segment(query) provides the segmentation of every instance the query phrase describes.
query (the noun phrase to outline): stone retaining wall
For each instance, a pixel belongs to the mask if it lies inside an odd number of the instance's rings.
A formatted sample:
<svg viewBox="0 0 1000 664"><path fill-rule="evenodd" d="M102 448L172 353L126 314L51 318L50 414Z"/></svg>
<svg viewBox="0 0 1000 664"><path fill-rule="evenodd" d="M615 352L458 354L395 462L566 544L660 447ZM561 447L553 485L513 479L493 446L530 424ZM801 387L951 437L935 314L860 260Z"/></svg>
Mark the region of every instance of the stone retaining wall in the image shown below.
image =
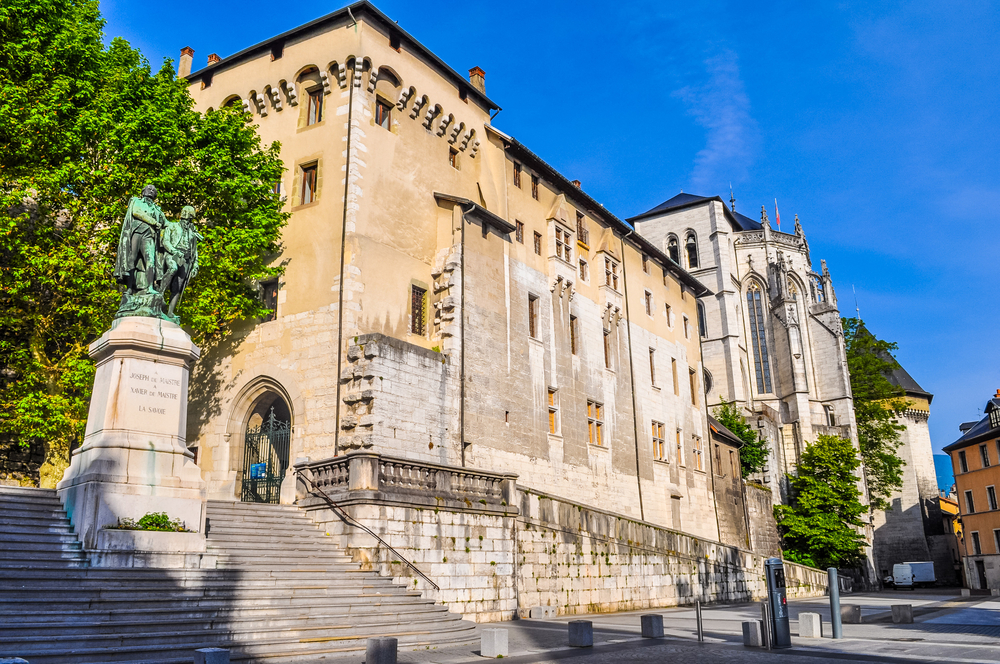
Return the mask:
<svg viewBox="0 0 1000 664"><path fill-rule="evenodd" d="M533 606L555 606L559 615L665 607L694 602L737 602L764 598L763 565L766 556L671 530L514 485L511 476L495 475L506 482L503 493L476 499L457 499L454 493L440 490L449 483L439 478L430 484L429 500L415 500L416 489L388 485L364 463L378 463L379 456L368 453L337 462L354 473L328 488L332 498L352 517L374 531L438 585L435 590L370 535L358 528L347 526L322 499L300 493L299 503L359 562L450 606L470 620L489 622L525 617ZM789 597L822 596L826 591L826 572L785 562ZM436 466L437 473L465 473L469 471Z"/></svg>

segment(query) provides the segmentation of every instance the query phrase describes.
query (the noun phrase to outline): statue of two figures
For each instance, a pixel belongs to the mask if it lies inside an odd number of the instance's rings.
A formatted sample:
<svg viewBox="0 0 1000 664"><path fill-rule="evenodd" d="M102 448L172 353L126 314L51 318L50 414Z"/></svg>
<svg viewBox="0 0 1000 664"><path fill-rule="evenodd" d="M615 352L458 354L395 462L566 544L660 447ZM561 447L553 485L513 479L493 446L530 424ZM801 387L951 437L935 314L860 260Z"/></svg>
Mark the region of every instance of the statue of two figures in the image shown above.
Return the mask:
<svg viewBox="0 0 1000 664"><path fill-rule="evenodd" d="M128 316L156 317L180 323L175 311L187 286L198 271L198 240L203 239L194 226L195 209L189 206L183 207L178 221L168 220L155 201L157 192L153 185L148 185L143 189L141 197L133 197L130 201L124 219L118 246L118 252L114 274L115 280L125 288L116 318ZM169 302L165 313L164 304L169 292Z"/></svg>

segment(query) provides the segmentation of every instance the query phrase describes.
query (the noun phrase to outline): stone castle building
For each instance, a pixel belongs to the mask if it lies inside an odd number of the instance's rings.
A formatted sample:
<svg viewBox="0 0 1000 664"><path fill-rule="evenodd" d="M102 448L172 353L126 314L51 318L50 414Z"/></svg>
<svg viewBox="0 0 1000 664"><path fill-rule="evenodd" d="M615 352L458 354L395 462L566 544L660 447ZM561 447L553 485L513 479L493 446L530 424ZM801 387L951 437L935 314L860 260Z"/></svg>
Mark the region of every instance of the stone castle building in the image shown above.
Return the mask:
<svg viewBox="0 0 1000 664"><path fill-rule="evenodd" d="M712 540L719 540L697 302L710 291L663 252L524 146L489 122L498 105L485 94L484 72L476 68L463 78L368 3L362 2L257 45L190 73L192 50L182 51L181 68L199 110L234 108L250 114L264 142L279 141L287 172L277 187L293 214L283 236L285 276L262 287L275 315L239 331L229 345L203 358L193 382L190 432L211 497L273 500L291 464L364 450L422 463L518 474L518 485ZM272 464L256 450L263 427L287 427L288 436ZM719 450L730 476L738 471Z"/></svg>
<svg viewBox="0 0 1000 664"><path fill-rule="evenodd" d="M741 404L771 445L769 461L760 479L774 489L783 503L787 498L786 476L793 471L805 446L821 434L835 434L857 442L849 375L839 310L831 278L824 260L818 273L814 270L806 237L796 216L793 234L772 229L764 211L760 222L736 212L734 200L729 207L718 197L711 198L682 193L654 208L629 220L643 237L647 238L712 291L699 299L697 312L709 406L714 407L724 400Z"/></svg>

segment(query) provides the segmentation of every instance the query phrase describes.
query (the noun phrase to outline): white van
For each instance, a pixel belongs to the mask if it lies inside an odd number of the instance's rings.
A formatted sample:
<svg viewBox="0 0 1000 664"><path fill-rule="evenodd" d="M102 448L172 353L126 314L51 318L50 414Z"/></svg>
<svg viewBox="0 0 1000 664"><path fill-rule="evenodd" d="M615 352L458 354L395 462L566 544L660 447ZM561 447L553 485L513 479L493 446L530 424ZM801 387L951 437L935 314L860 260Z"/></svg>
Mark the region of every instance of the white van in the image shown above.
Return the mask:
<svg viewBox="0 0 1000 664"><path fill-rule="evenodd" d="M893 584L896 589L904 589L902 588L914 589L914 581L913 572L911 564L894 564L892 573Z"/></svg>
<svg viewBox="0 0 1000 664"><path fill-rule="evenodd" d="M934 563L929 561L921 562L907 562L903 564L910 566L913 579L913 585L916 587L929 587L935 585L936 579L934 568Z"/></svg>

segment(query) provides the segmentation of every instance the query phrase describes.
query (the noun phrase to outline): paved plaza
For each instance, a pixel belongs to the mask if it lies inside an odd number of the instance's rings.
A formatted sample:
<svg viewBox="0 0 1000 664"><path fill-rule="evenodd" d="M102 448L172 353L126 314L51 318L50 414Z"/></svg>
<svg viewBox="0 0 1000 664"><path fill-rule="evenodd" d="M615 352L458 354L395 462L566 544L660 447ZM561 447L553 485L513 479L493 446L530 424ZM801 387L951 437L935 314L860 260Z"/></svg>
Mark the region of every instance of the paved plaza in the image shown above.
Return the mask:
<svg viewBox="0 0 1000 664"><path fill-rule="evenodd" d="M1000 662L1000 601L985 596L961 597L955 589L844 595L841 603L862 605L863 624L844 624L842 640L830 639L830 611L828 597L789 601L793 649L772 652L742 646L741 621L760 619L759 604L704 607L703 612L705 644L697 641L695 609L688 607L625 613L565 616L550 620L528 620L480 625L478 629L499 628L508 629L509 655L505 660L524 664L570 660L588 664L635 662L775 662L783 664L804 664L835 660L863 662ZM453 664L482 661L475 646L399 651L399 662L414 664ZM567 622L580 619L592 620L594 627L594 648L583 649L567 647ZM816 612L822 616L824 639L797 638L799 613ZM664 639L645 639L640 636L640 614L657 613L664 616ZM894 604L912 604L914 611L914 624L892 624L890 607ZM363 655L354 655L353 660L362 661Z"/></svg>

